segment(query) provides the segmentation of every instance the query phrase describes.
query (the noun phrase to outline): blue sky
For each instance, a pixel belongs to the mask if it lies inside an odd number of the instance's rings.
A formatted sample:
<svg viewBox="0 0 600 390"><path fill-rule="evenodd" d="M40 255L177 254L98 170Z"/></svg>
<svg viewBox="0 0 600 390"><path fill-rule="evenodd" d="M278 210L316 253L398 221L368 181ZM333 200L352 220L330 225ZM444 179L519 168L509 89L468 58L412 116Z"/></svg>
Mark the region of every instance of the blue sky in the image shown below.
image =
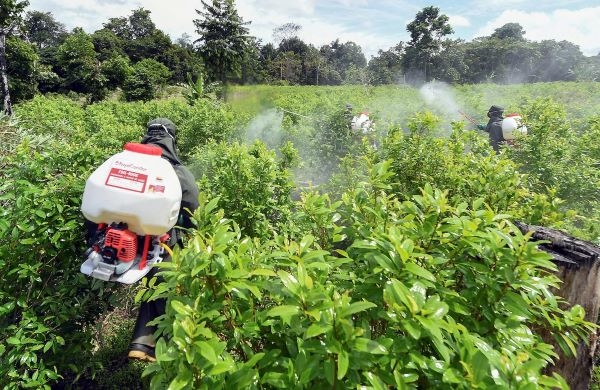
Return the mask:
<svg viewBox="0 0 600 390"><path fill-rule="evenodd" d="M495 29L509 22L520 23L526 32L525 38L535 41L546 39L566 40L578 45L584 54L590 56L600 53L600 3L596 0L517 0L455 1L445 0L433 2L417 0L407 1L399 0L236 0L236 6L241 17L246 21L250 21L250 33L259 38L265 43L273 40L273 29L291 21L302 27L298 34L301 39L318 47L339 38L341 42L352 41L360 45L368 59L380 49L386 50L401 41L407 42L410 38L405 27L422 8L432 5L438 7L442 13L448 15L455 32L451 37L469 41L476 37L490 35ZM151 16L156 25L175 39L186 33L195 39L193 20L198 17L195 10L203 8L200 1L173 0L30 0L30 10L49 11L68 28L81 27L88 32L96 31L111 17L128 16L132 10L141 7L151 11Z"/></svg>

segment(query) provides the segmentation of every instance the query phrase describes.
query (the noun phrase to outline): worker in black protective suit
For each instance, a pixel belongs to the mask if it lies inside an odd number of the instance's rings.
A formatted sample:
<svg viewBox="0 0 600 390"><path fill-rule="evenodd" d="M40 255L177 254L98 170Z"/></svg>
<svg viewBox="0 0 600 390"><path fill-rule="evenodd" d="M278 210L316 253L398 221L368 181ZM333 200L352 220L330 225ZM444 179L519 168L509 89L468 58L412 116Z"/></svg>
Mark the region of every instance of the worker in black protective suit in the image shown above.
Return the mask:
<svg viewBox="0 0 600 390"><path fill-rule="evenodd" d="M504 108L496 105L492 105L488 111L487 115L489 119L487 125L480 124L476 126L479 130L483 130L487 132L489 136L489 140L490 144L496 153L499 153L500 145L506 140L503 138L502 125Z"/></svg>
<svg viewBox="0 0 600 390"><path fill-rule="evenodd" d="M191 214L197 209L199 191L194 176L187 167L183 165L177 154L176 147L176 125L167 118L157 118L148 122L146 134L140 143L159 146L163 149L162 157L169 161L173 167L180 181L182 192L182 197L178 224L169 233L171 237L168 244L172 248L177 244L182 245L181 232L177 227L188 228L192 227ZM145 301L141 303L128 353L128 358L146 361L155 361L155 355L154 350L156 341L154 335L157 326L147 326L148 322L165 313L166 299L158 299L151 301ZM152 268L146 277L151 278L156 274L158 268ZM168 256L162 261L171 261Z"/></svg>

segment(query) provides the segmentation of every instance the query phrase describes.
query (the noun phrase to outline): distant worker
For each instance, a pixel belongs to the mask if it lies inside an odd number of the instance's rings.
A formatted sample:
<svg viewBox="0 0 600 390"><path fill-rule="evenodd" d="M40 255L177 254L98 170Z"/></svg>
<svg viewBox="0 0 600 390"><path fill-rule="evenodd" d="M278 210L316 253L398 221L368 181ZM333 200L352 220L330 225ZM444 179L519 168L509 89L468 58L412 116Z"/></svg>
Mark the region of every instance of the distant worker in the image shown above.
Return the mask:
<svg viewBox="0 0 600 390"><path fill-rule="evenodd" d="M487 132L489 136L489 140L490 144L496 153L498 153L501 145L505 140L503 136L502 124L504 108L496 105L492 105L488 111L487 115L489 119L488 123L486 125L482 124L478 124L477 127L479 130L483 130Z"/></svg>
<svg viewBox="0 0 600 390"><path fill-rule="evenodd" d="M344 114L344 117L348 127L350 130L352 123L352 121L354 117L353 111L353 107L350 103L346 103Z"/></svg>

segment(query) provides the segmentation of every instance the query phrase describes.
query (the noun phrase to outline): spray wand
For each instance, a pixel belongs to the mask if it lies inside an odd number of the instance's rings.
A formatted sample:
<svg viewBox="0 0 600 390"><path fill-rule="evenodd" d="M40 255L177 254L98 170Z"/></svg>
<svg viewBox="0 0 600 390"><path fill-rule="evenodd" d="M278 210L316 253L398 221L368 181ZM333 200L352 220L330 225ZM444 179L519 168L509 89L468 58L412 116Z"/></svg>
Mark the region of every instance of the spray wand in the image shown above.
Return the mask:
<svg viewBox="0 0 600 390"><path fill-rule="evenodd" d="M479 125L478 124L477 120L463 112L464 111L459 110L458 112L466 119L471 123L477 125Z"/></svg>
<svg viewBox="0 0 600 390"><path fill-rule="evenodd" d="M284 108L278 107L276 108L278 109L286 113L287 113L301 117L308 119L314 119L312 118L298 113L283 109Z"/></svg>

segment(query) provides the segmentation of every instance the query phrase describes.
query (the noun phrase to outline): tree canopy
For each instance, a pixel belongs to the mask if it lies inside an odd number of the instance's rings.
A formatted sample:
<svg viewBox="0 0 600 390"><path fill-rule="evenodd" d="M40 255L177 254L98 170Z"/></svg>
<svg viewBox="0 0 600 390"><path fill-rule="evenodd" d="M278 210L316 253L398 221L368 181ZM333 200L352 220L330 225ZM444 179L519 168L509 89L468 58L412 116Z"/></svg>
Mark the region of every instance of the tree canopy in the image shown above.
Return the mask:
<svg viewBox="0 0 600 390"><path fill-rule="evenodd" d="M387 50L380 50L367 61L363 49L356 42L337 39L319 46L306 42L302 36L302 26L292 21L277 26L273 31L273 42L264 42L249 35L248 22L239 17L234 0L202 0L202 9L196 10L195 35L184 34L174 41L154 23L151 12L141 7L124 16L108 18L101 29L88 34L79 27L70 32L51 13L32 10L21 18L27 2L5 0L0 17L0 28L7 46L1 55L4 62L8 57L13 64L4 64L6 82L1 95L6 99L9 95L8 86L15 87L15 100L26 99L38 92L82 93L95 100L113 91L123 90L162 78L150 77L146 71L135 71L136 63L151 59L158 62L168 69L166 84L184 84L202 79L207 83L313 85L421 83L434 79L452 83L477 83L484 82L507 83L586 80L596 80L600 75L600 56L585 57L577 45L567 41L546 40L539 42L526 39L523 27L519 23L511 22L495 29L492 34L467 41L452 38L453 30L448 17L437 7L431 6L421 9L405 27L411 38L407 42L399 41ZM149 85L144 93L129 93L129 98L154 96L165 82L161 81L157 84ZM15 26L22 26L10 41L5 40ZM23 76L24 69L32 72L27 78Z"/></svg>

